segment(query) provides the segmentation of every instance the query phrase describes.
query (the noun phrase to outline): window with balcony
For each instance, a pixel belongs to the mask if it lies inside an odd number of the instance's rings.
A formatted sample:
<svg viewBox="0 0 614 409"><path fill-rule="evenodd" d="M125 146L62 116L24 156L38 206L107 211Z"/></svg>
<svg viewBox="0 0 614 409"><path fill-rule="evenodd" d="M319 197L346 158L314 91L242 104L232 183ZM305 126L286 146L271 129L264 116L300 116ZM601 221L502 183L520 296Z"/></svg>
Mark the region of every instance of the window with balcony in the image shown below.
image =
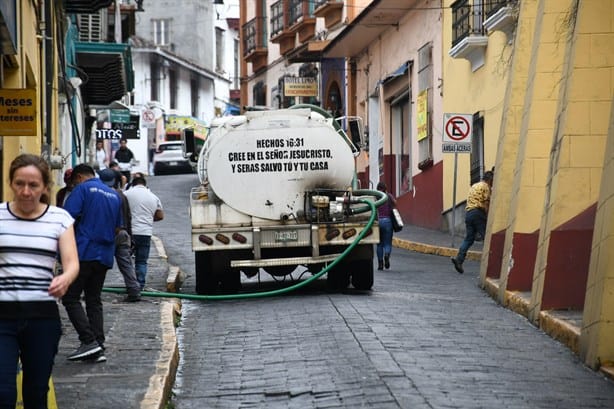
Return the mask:
<svg viewBox="0 0 614 409"><path fill-rule="evenodd" d="M314 14L315 5L312 0L289 0L289 24L292 31L298 32L299 38L299 42L303 43L312 38L315 34L315 26L316 20Z"/></svg>
<svg viewBox="0 0 614 409"><path fill-rule="evenodd" d="M290 0L279 0L271 5L270 9L271 17L270 21L271 33L271 42L278 44L279 48L280 54L285 55L295 47L296 32L289 30L289 13L283 10L287 10L288 2Z"/></svg>
<svg viewBox="0 0 614 409"><path fill-rule="evenodd" d="M243 28L244 40L244 56L247 56L261 49L266 49L267 45L265 17L257 17L246 23Z"/></svg>
<svg viewBox="0 0 614 409"><path fill-rule="evenodd" d="M488 42L483 25L485 18L485 3L491 0L458 0L451 5L452 13L452 47L449 52L449 55L454 58L464 58L470 61L473 72L484 64L484 52Z"/></svg>
<svg viewBox="0 0 614 409"><path fill-rule="evenodd" d="M496 31L501 31L506 34L508 41L511 41L516 25L518 13L518 0L487 0L484 5L485 9L485 19L483 26L487 31L489 33Z"/></svg>
<svg viewBox="0 0 614 409"><path fill-rule="evenodd" d="M329 29L342 21L343 7L343 0L314 0L314 10L313 12L316 17L324 18L325 26L328 30Z"/></svg>
<svg viewBox="0 0 614 409"><path fill-rule="evenodd" d="M290 25L296 24L298 22L302 19L304 13L303 12L303 0L290 0Z"/></svg>
<svg viewBox="0 0 614 409"><path fill-rule="evenodd" d="M284 23L284 14L283 10L284 2L283 0L279 0L271 5L270 10L271 15L270 19L271 33L271 39L282 33L286 27Z"/></svg>
<svg viewBox="0 0 614 409"><path fill-rule="evenodd" d="M267 63L268 49L267 50L268 39L266 27L266 16L259 16L245 23L242 28L243 34L243 57L246 62L252 62L252 70L255 72L265 67Z"/></svg>

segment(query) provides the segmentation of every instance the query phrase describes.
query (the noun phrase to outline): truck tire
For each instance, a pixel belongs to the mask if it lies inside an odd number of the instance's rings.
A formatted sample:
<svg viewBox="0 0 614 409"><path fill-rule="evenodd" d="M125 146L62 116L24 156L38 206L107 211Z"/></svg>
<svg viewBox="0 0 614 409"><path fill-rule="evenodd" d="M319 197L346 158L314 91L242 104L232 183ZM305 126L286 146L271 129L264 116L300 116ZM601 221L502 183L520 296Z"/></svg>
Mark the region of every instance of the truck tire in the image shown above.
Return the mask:
<svg viewBox="0 0 614 409"><path fill-rule="evenodd" d="M347 262L341 262L332 269L327 273L327 285L330 290L335 291L340 291L345 289L349 286L350 280L350 273Z"/></svg>
<svg viewBox="0 0 614 409"><path fill-rule="evenodd" d="M222 293L229 294L233 294L238 292L241 287L240 270L236 269L229 269L223 272L223 275L220 276L220 289Z"/></svg>
<svg viewBox="0 0 614 409"><path fill-rule="evenodd" d="M213 252L212 256L211 265L212 270L219 283L220 292L226 294L233 294L238 292L241 287L240 273L240 269L230 267L231 260L244 258L246 256L240 251L222 251L218 252Z"/></svg>
<svg viewBox="0 0 614 409"><path fill-rule="evenodd" d="M204 294L213 294L217 292L219 281L211 263L212 256L211 252L201 251L197 251L195 254L195 265L196 293L201 295Z"/></svg>
<svg viewBox="0 0 614 409"><path fill-rule="evenodd" d="M357 260L350 262L350 267L352 276L351 279L352 284L355 289L360 290L366 291L371 290L374 280L373 262L372 258L367 260Z"/></svg>

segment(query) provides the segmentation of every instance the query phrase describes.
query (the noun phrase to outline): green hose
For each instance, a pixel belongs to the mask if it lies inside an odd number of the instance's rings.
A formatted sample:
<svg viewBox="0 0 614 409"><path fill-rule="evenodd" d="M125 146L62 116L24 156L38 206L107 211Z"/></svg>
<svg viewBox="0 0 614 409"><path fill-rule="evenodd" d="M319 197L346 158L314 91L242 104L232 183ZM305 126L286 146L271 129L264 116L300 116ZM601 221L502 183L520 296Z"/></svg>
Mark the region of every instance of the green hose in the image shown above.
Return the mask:
<svg viewBox="0 0 614 409"><path fill-rule="evenodd" d="M220 295L207 295L185 294L166 292L141 292L142 296L152 297L175 298L195 300L232 300L243 299L260 298L281 295L293 291L302 287L319 278L342 260L363 238L372 226L376 218L376 204L381 205L388 199L384 195L384 199L380 199L374 203L368 200L363 199L359 199L359 202L367 204L371 211L371 216L366 226L351 244L346 248L344 252L331 263L320 271L320 272L305 280L282 289L252 293ZM125 293L125 289L121 288L105 288L101 291L112 293Z"/></svg>

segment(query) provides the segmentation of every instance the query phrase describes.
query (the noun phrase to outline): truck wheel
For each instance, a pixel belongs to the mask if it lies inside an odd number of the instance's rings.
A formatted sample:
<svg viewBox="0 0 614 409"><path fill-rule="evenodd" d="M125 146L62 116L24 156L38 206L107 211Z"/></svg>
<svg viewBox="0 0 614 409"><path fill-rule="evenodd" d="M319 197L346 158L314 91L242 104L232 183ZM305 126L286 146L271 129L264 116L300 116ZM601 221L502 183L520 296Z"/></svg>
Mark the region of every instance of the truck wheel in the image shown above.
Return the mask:
<svg viewBox="0 0 614 409"><path fill-rule="evenodd" d="M217 291L218 283L217 275L212 267L212 255L210 252L198 251L195 254L195 263L196 293L199 294L213 294Z"/></svg>
<svg viewBox="0 0 614 409"><path fill-rule="evenodd" d="M230 269L224 272L220 279L220 288L223 293L232 294L237 293L241 287L240 269Z"/></svg>
<svg viewBox="0 0 614 409"><path fill-rule="evenodd" d="M347 288L350 281L350 277L347 263L340 263L327 273L327 284L329 289L335 291L339 291Z"/></svg>
<svg viewBox="0 0 614 409"><path fill-rule="evenodd" d="M212 266L212 270L220 283L220 291L227 294L233 294L238 292L241 287L241 280L240 269L230 267L231 260L236 259L240 259L246 256L239 251L222 251L220 252L213 252L211 266Z"/></svg>
<svg viewBox="0 0 614 409"><path fill-rule="evenodd" d="M371 290L374 281L373 264L372 258L367 260L355 260L350 263L350 268L352 276L351 279L353 287L359 290L368 291L366 290Z"/></svg>

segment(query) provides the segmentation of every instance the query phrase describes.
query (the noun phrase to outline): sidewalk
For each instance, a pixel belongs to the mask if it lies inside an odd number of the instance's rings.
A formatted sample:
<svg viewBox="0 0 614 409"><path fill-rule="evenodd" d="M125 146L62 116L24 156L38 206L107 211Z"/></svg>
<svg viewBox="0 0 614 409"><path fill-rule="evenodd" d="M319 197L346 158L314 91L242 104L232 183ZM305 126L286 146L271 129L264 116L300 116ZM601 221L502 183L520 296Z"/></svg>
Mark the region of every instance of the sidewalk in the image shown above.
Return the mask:
<svg viewBox="0 0 614 409"><path fill-rule="evenodd" d="M393 246L404 249L429 254L433 254L448 257L452 257L456 255L465 235L457 232L453 239L451 233L410 225L406 225L401 232L394 233L393 238ZM466 260L480 260L483 246L483 242L476 242L472 246L467 254Z"/></svg>
<svg viewBox="0 0 614 409"><path fill-rule="evenodd" d="M63 328L63 333L53 371L53 380L58 409L156 408L163 409L174 379L178 361L178 353L174 324L178 303L176 299L145 297L138 303L125 303L123 294L103 292L103 306L104 310L107 363L70 362L65 358L79 346L77 335L66 314L64 307L60 306ZM153 237L148 269L147 288L163 291L174 284L170 275L165 253L160 241ZM105 287L124 287L123 277L115 268L107 272Z"/></svg>

